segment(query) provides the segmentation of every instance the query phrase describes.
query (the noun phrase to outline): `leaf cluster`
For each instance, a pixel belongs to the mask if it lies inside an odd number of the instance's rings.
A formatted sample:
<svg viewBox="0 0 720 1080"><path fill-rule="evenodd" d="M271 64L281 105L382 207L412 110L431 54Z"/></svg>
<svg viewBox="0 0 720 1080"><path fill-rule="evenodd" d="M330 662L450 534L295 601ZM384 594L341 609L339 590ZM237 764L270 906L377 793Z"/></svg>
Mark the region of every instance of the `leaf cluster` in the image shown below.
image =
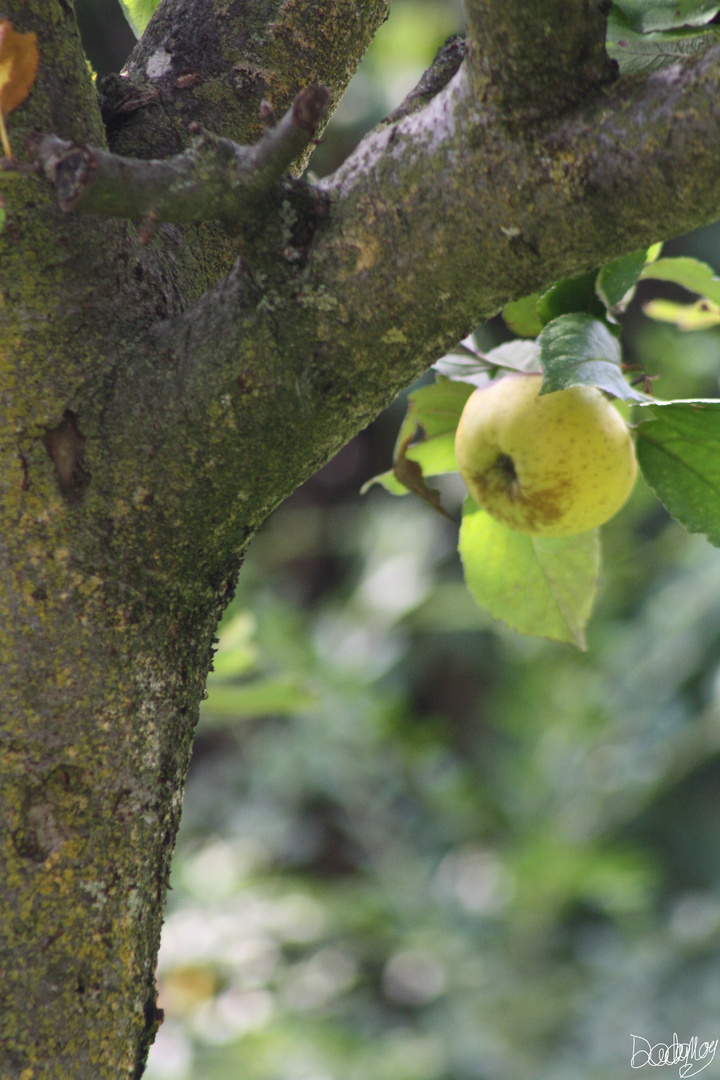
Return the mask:
<svg viewBox="0 0 720 1080"><path fill-rule="evenodd" d="M679 285L702 298L690 305L653 301L644 308L649 316L695 329L698 319L720 321L720 281L708 265L693 258L660 258L659 243L575 278L561 280L545 292L508 304L503 311L504 322L519 337L482 353L470 338L456 352L435 363L437 381L412 393L397 442L393 468L368 483L380 483L395 496L412 491L441 512L440 494L426 478L457 471L454 449L455 432L466 401L475 388L511 372L540 372L543 377L541 395L577 386L592 386L636 409L633 419L639 464L646 481L671 514L690 532L703 533L711 543L720 546L720 400L690 400L658 401L649 394L650 380L640 374L645 390L637 389L637 370L624 362L621 318L640 280L654 279ZM459 549L468 589L480 606L518 631L584 646L584 630L592 610L600 569L600 549L597 531L553 540L520 534L490 517L468 496L465 501L459 535Z"/></svg>

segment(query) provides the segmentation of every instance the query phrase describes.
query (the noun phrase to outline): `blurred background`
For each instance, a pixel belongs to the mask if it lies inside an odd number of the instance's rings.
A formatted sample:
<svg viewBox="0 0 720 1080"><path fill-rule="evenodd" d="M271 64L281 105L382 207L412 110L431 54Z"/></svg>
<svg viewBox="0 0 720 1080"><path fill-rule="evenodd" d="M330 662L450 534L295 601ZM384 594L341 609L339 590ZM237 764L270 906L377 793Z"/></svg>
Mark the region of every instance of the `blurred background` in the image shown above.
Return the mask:
<svg viewBox="0 0 720 1080"><path fill-rule="evenodd" d="M608 1080L630 1075L631 1033L654 1042L720 1035L720 553L675 524L640 481L630 505L603 530L604 570L586 652L520 637L482 615L462 586L454 528L412 497L393 498L377 487L361 497L363 482L387 468L404 407L400 400L277 511L252 547L223 627L196 741L168 903L158 976L165 1019L150 1057L148 1080L517 1080ZM319 174L335 167L364 133L405 96L446 36L463 28L457 0L396 0L311 165ZM657 396L718 396L720 331L682 333L642 316L655 283L644 283L624 320L626 355L658 378ZM119 69L134 40L114 0L76 0L88 53L98 73ZM666 246L666 254L693 254L720 268L717 227ZM442 480L444 504L459 513L462 490L451 480ZM509 336L500 321L478 332L486 348ZM660 295L682 299L670 286Z"/></svg>

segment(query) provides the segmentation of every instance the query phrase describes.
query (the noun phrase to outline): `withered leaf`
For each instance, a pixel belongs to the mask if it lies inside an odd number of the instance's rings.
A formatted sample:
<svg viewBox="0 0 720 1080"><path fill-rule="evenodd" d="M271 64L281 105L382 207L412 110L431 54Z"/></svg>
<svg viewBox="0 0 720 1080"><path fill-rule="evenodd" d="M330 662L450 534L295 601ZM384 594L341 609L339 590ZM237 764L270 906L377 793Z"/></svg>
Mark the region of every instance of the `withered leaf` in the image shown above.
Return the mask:
<svg viewBox="0 0 720 1080"><path fill-rule="evenodd" d="M11 22L7 20L0 20L0 110L6 115L13 110L27 97L35 80L39 61L39 53L37 47L37 36L35 32L19 33L14 30Z"/></svg>

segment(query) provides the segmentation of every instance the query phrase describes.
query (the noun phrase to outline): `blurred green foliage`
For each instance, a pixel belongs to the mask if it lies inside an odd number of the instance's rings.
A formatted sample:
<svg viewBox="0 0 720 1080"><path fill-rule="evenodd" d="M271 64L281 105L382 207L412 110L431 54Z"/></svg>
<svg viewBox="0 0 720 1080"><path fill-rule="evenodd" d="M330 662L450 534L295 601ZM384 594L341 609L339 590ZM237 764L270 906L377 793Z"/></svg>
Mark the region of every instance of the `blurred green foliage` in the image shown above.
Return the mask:
<svg viewBox="0 0 720 1080"><path fill-rule="evenodd" d="M715 1038L720 1000L720 651L720 554L673 523L642 484L625 512L603 529L605 567L587 652L518 637L477 610L461 583L454 528L415 499L394 500L377 488L360 500L359 485L387 456L402 413L398 408L361 436L275 514L253 547L220 636L217 670L210 680L190 779L158 970L166 1017L147 1076L197 1080L510 1080L526 1074L546 1080L609 1080L629 1071L632 1032L654 1041L683 1037ZM682 392L710 395L718 388L717 331L686 335L642 318L642 295L630 311L635 358L649 370L673 371ZM462 495L452 478L440 478L445 504L457 508ZM249 716L248 693L271 702ZM700 358L704 341L710 358L685 368L686 352Z"/></svg>
<svg viewBox="0 0 720 1080"><path fill-rule="evenodd" d="M148 1080L517 1080L612 1080L630 1073L631 1033L653 1040L720 1036L720 553L675 524L641 483L625 511L603 529L604 567L587 653L518 636L479 611L462 584L454 528L412 497L396 501L376 487L362 499L361 483L388 467L404 407L401 403L359 437L274 515L254 544L224 622L197 737L170 893L158 974L165 1019L149 1061ZM361 134L404 95L441 40L460 25L460 4L397 0L313 164L320 171L333 167ZM643 282L624 322L633 360L660 377L659 396L718 396L719 330L684 333L641 316L650 296L687 300L676 286ZM717 262L717 228L664 250ZM440 478L444 505L459 512L463 493L454 477ZM497 320L478 334L487 349L508 337Z"/></svg>
<svg viewBox="0 0 720 1080"><path fill-rule="evenodd" d="M278 512L255 544L221 634L219 657L227 656L227 637L235 638L242 668L213 676L200 723L158 973L166 1019L147 1075L198 1080L362 1080L462 1080L517 1077L610 1078L628 1069L631 1032L656 1040L677 1031L713 1038L720 992L720 836L717 829L720 732L720 556L664 517L642 489L625 514L608 528L601 614L591 627L589 655L519 637L486 622L460 584L452 528L415 500L393 500L376 489L362 504L353 495L325 503L320 477ZM280 677L297 692L249 717L246 692L275 686ZM235 686L240 706L233 722L227 706Z"/></svg>

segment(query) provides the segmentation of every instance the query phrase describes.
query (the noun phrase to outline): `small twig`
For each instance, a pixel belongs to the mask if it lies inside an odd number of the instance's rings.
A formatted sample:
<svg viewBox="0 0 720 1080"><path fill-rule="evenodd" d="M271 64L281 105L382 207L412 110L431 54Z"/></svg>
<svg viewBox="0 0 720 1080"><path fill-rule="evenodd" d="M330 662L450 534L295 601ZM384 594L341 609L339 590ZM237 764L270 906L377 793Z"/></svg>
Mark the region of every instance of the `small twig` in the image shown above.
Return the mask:
<svg viewBox="0 0 720 1080"><path fill-rule="evenodd" d="M308 88L300 93L287 113L252 146L247 147L192 126L193 140L187 151L166 160L143 160L120 157L97 147L66 142L52 135L45 135L36 146L36 161L56 191L61 209L69 211L79 208L106 216L145 221L150 214L155 221L187 222L218 219L230 225L242 222L252 211L259 198L272 188L313 138L327 109L330 94L323 88Z"/></svg>

